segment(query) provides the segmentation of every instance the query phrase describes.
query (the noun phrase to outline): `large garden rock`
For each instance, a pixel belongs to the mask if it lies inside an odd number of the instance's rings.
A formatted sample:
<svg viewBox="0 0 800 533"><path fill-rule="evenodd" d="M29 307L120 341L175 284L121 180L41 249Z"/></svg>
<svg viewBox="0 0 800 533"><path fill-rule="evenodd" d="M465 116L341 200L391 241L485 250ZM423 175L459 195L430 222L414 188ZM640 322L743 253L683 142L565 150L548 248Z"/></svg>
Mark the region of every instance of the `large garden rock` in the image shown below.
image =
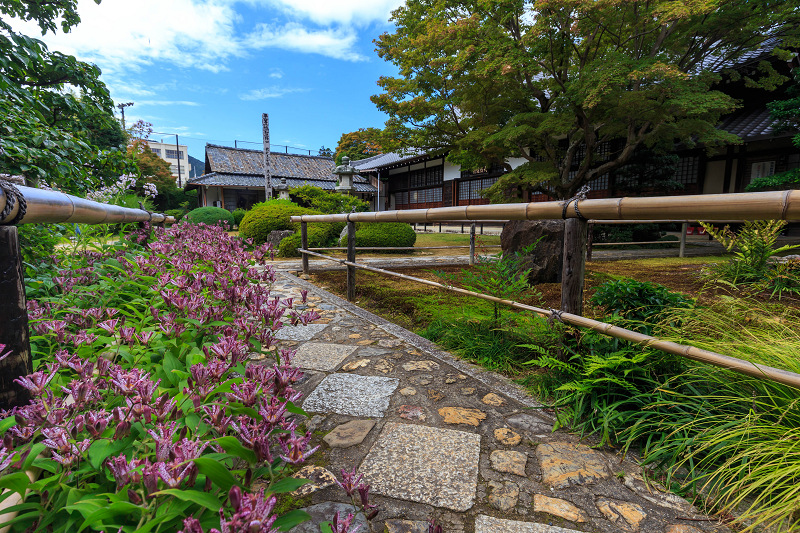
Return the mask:
<svg viewBox="0 0 800 533"><path fill-rule="evenodd" d="M273 250L277 251L280 243L283 239L294 234L294 230L276 230L269 233L266 242L272 245Z"/></svg>
<svg viewBox="0 0 800 533"><path fill-rule="evenodd" d="M532 253L526 256L526 259L521 266L522 269L531 269L528 280L532 284L561 282L563 255L564 224L562 220L543 220L541 221L511 221L506 224L501 234L501 247L504 255L518 253L541 237L541 239Z"/></svg>

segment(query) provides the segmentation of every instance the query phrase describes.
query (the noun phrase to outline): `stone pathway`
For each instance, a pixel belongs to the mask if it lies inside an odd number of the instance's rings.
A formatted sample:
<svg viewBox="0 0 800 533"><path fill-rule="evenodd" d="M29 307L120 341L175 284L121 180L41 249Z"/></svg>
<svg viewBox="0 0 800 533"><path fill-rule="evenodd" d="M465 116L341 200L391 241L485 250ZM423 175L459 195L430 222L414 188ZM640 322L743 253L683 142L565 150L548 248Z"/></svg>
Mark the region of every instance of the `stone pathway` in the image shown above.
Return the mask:
<svg viewBox="0 0 800 533"><path fill-rule="evenodd" d="M317 464L297 474L315 480L298 497L314 490L307 510L315 519L291 530L295 533L319 532L318 522L330 519L336 510L352 511L342 490L332 484L330 473L357 466L369 484L380 511L375 520L375 531L427 533L427 520L434 517L447 533L519 533L626 532L693 533L728 530L702 516L686 501L642 480L638 465L611 452L595 450L564 430L552 432L552 421L529 396L502 377L456 360L426 340L288 274L281 274L272 294L298 298L301 288L309 291L307 304L323 315L314 325L282 328L279 346L298 350L294 363L305 369L303 406L311 418L305 423L322 445Z"/></svg>

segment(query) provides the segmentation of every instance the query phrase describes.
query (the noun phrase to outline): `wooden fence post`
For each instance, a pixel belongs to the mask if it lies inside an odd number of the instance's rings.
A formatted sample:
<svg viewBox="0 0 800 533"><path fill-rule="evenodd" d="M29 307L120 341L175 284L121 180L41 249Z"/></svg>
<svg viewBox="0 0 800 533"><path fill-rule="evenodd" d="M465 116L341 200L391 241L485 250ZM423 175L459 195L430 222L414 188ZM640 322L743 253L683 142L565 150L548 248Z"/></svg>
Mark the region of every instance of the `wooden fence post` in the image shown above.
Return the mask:
<svg viewBox="0 0 800 533"><path fill-rule="evenodd" d="M684 222L681 226L680 244L679 249L679 257L681 258L685 257L686 238L688 227L688 222Z"/></svg>
<svg viewBox="0 0 800 533"><path fill-rule="evenodd" d="M4 344L5 348L0 350L0 356L8 352L12 352L0 362L0 409L8 409L14 406L26 404L30 399L28 390L14 382L14 379L33 373L29 338L28 321L24 282L24 272L22 264L17 230L16 226L1 226L0 231L0 302L0 344Z"/></svg>
<svg viewBox="0 0 800 533"><path fill-rule="evenodd" d="M470 229L470 237L469 260L469 265L474 267L475 261L475 251L476 229L476 224L472 222Z"/></svg>
<svg viewBox="0 0 800 533"><path fill-rule="evenodd" d="M587 243L588 221L576 218L565 219L562 276L561 311L578 315L582 315L583 305L583 294Z"/></svg>
<svg viewBox="0 0 800 533"><path fill-rule="evenodd" d="M304 251L308 249L308 248L307 222L301 222L301 247ZM306 276L310 273L309 264L309 259L307 254L303 252L302 255L302 266L303 272Z"/></svg>
<svg viewBox="0 0 800 533"><path fill-rule="evenodd" d="M347 261L352 263L355 262L355 222L347 221ZM348 301L355 301L355 276L356 268L348 265L347 268L347 297Z"/></svg>

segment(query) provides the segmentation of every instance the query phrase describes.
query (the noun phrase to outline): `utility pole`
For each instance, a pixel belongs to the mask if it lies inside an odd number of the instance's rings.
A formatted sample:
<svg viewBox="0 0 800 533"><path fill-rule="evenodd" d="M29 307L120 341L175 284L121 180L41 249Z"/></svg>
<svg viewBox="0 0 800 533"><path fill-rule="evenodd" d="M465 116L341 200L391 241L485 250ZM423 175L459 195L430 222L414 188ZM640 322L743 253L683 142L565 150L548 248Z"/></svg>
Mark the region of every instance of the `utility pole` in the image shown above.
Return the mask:
<svg viewBox="0 0 800 533"><path fill-rule="evenodd" d="M125 130L126 126L125 121L125 110L124 112L125 107L129 107L134 105L133 101L126 103L122 103L117 105L121 112L121 117L123 130Z"/></svg>
<svg viewBox="0 0 800 533"><path fill-rule="evenodd" d="M265 200L269 200L272 195L271 179L270 158L269 126L269 121L268 114L264 113L262 115L263 141L263 161L265 180Z"/></svg>

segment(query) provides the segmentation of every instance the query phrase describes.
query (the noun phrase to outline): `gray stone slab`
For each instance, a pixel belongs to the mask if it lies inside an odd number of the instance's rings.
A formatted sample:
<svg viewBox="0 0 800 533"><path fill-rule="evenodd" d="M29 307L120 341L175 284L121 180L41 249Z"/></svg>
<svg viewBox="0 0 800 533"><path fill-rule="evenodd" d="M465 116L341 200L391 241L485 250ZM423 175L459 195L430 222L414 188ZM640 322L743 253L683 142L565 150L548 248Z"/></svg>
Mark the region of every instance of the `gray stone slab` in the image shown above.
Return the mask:
<svg viewBox="0 0 800 533"><path fill-rule="evenodd" d="M309 369L325 371L335 371L349 355L359 347L350 345L308 342L300 346L292 360L292 364L303 369Z"/></svg>
<svg viewBox="0 0 800 533"><path fill-rule="evenodd" d="M278 330L274 337L279 340L296 341L307 341L325 329L329 324L307 324L309 325L286 326Z"/></svg>
<svg viewBox="0 0 800 533"><path fill-rule="evenodd" d="M497 518L484 515L480 515L476 518L475 527L475 533L582 533L580 531L560 527L537 523L516 521Z"/></svg>
<svg viewBox="0 0 800 533"><path fill-rule="evenodd" d="M325 378L307 398L303 404L305 410L311 412L335 413L352 416L367 417L383 417L389 404L390 397L400 383L398 378L364 376L353 374L331 374Z"/></svg>
<svg viewBox="0 0 800 533"><path fill-rule="evenodd" d="M378 439L362 463L359 469L376 494L447 508L457 511L466 511L475 504L480 450L480 435L461 431L408 424L387 423Z"/></svg>

